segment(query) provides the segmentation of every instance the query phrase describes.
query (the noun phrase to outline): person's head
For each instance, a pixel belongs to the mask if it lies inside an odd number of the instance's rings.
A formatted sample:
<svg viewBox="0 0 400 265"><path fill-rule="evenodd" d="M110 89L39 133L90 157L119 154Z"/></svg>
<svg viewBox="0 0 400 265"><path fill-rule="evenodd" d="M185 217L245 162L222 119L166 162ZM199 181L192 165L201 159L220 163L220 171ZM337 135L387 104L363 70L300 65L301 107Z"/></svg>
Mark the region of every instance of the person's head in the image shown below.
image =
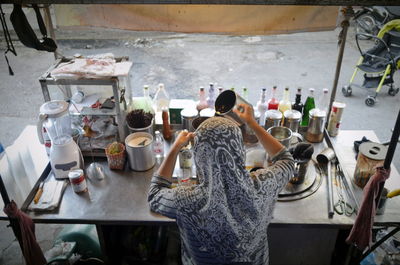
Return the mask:
<svg viewBox="0 0 400 265"><path fill-rule="evenodd" d="M245 161L245 150L241 131L237 123L229 119L221 117L213 117L206 120L198 127L194 141L194 157L197 171L200 182L208 181L211 176L208 175L219 171L234 168L244 169Z"/></svg>

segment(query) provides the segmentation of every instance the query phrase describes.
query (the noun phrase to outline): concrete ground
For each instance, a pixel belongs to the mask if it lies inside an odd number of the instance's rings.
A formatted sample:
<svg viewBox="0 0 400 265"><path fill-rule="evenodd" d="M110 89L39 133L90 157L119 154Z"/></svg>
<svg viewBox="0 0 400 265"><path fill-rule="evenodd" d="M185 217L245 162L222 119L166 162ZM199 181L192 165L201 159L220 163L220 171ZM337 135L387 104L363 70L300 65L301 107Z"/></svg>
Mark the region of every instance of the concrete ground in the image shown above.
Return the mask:
<svg viewBox="0 0 400 265"><path fill-rule="evenodd" d="M338 50L337 42L338 30L325 32L302 33L272 36L238 36L147 32L133 32L99 29L88 29L84 30L58 30L56 34L62 55L69 56L79 53L84 55L111 52L118 56L128 56L134 62L130 75L130 84L133 95L141 95L143 85L149 84L153 95L158 83L164 83L172 98L188 98L197 99L198 88L212 82L227 88L234 87L240 91L243 86L249 88L251 103L256 104L262 87L270 88L274 85L278 86L279 98L285 85L292 89L291 98L294 99L295 87L303 87L303 101L307 94L307 88L312 87L316 88L316 99L320 98L323 87L332 88ZM9 77L7 66L3 59L0 64L0 141L4 147L11 145L27 124L35 124L40 105L44 102L38 79L55 60L52 54L25 48L19 43L15 41L18 57L8 56L15 75ZM347 84L359 56L354 40L352 28L348 35L336 100L347 103L343 118L342 129L374 130L381 141L389 140L399 109L400 96L388 96L386 87L378 97L378 103L373 107L367 107L364 103L366 96L374 91L359 88L355 88L352 97L344 98L341 92L341 87ZM6 227L6 222L0 222L0 264L8 265L23 264L18 244L14 239L11 229ZM61 225L48 225L38 224L36 233L41 247L45 250L51 247L52 241L61 228ZM400 169L400 157L397 150L393 163ZM360 85L362 81L361 75L356 80ZM4 39L0 47L5 47ZM399 86L398 77L395 86Z"/></svg>

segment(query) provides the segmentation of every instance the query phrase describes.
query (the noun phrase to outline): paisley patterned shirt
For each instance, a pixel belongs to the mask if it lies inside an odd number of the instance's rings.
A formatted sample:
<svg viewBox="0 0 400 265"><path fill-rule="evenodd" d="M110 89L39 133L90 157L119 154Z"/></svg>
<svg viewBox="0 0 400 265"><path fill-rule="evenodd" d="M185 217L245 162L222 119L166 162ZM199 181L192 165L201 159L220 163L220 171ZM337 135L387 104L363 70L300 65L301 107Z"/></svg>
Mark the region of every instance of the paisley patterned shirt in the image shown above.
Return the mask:
<svg viewBox="0 0 400 265"><path fill-rule="evenodd" d="M182 264L204 265L217 264L268 264L269 256L268 252L267 229L272 217L273 209L279 193L287 183L293 174L294 166L293 158L287 150L283 149L272 158L273 165L265 169L259 169L251 177L245 168L245 150L240 129L235 123L225 118L215 117L204 121L196 132L194 148L194 157L199 185L171 188L171 182L156 174L152 179L148 198L151 210L176 220L180 233L182 248Z"/></svg>

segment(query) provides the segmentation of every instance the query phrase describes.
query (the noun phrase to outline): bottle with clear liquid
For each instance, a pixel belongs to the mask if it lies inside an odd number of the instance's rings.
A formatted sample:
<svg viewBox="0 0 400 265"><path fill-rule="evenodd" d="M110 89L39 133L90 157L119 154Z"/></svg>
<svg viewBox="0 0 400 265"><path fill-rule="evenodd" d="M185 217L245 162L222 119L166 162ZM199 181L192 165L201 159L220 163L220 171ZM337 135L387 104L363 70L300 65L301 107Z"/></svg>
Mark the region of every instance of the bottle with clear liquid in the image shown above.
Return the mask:
<svg viewBox="0 0 400 265"><path fill-rule="evenodd" d="M290 96L289 87L286 87L283 94L283 98L279 103L278 109L282 114L287 110L291 110L292 105L290 100Z"/></svg>
<svg viewBox="0 0 400 265"><path fill-rule="evenodd" d="M295 110L299 111L301 113L303 112L303 108L304 106L302 102L301 101L301 90L303 90L299 87L297 90L295 101L292 105L292 109Z"/></svg>
<svg viewBox="0 0 400 265"><path fill-rule="evenodd" d="M200 87L199 94L199 101L196 107L198 111L199 111L208 107L206 96L206 93L204 87Z"/></svg>
<svg viewBox="0 0 400 265"><path fill-rule="evenodd" d="M278 110L279 105L279 101L276 98L276 94L277 86L273 86L272 91L272 97L268 100L267 104L268 106L268 110L274 109Z"/></svg>
<svg viewBox="0 0 400 265"><path fill-rule="evenodd" d="M143 108L145 112L149 112L153 114L155 113L154 109L153 108L153 104L152 100L150 96L149 90L149 86L148 85L144 85L143 90L143 97L144 99L143 104L144 104Z"/></svg>
<svg viewBox="0 0 400 265"><path fill-rule="evenodd" d="M158 89L154 97L153 104L154 102L154 108L156 112L162 112L163 109L168 109L169 107L169 103L170 99L168 94L164 86L164 84L160 83L158 87Z"/></svg>
<svg viewBox="0 0 400 265"><path fill-rule="evenodd" d="M318 103L316 107L323 111L325 111L325 113L328 113L329 103L329 92L328 88L323 88L323 94L321 99Z"/></svg>
<svg viewBox="0 0 400 265"><path fill-rule="evenodd" d="M243 87L242 90L243 90L243 94L242 95L243 99L247 101L248 103L249 101L249 93L247 88L245 87Z"/></svg>
<svg viewBox="0 0 400 265"><path fill-rule="evenodd" d="M223 87L218 87L218 92L220 95L223 91L224 90Z"/></svg>
<svg viewBox="0 0 400 265"><path fill-rule="evenodd" d="M206 99L208 107L213 109L215 108L216 92L215 94L214 84L212 83L210 83L209 87L207 101Z"/></svg>
<svg viewBox="0 0 400 265"><path fill-rule="evenodd" d="M153 145L153 149L156 159L162 159L164 156L164 140L162 134L161 135L160 131L156 131L155 134L155 139Z"/></svg>
<svg viewBox="0 0 400 265"><path fill-rule="evenodd" d="M309 122L309 111L315 108L314 89L315 88L310 88L309 91L309 96L308 96L304 105L301 126L308 126Z"/></svg>
<svg viewBox="0 0 400 265"><path fill-rule="evenodd" d="M257 110L260 117L260 118L259 122L260 126L265 126L265 114L268 109L268 106L266 100L266 88L262 88L261 95L260 94L260 99L257 103Z"/></svg>

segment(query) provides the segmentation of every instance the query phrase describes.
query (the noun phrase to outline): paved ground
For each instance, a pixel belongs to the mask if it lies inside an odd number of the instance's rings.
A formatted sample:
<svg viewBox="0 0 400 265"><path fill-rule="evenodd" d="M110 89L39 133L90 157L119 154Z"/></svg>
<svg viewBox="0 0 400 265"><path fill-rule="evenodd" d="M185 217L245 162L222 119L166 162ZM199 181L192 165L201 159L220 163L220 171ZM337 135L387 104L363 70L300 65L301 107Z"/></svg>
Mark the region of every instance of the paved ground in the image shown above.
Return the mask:
<svg viewBox="0 0 400 265"><path fill-rule="evenodd" d="M112 30L90 30L81 31L67 31L57 32L60 47L63 54L69 56L79 53L84 55L111 52L118 56L128 55L134 63L130 76L130 83L133 95L140 95L144 84L151 86L151 93L155 93L156 85L161 82L165 84L172 98L197 98L198 88L212 82L227 88L233 87L238 88L245 86L250 89L250 102L255 103L259 96L260 88L278 86L280 96L284 87L288 86L293 89L291 97L294 100L294 88L300 86L304 88L313 87L317 89L316 98L320 96L323 87L332 88L338 48L337 43L338 31L306 33L272 36L238 36L142 32L131 32ZM0 64L0 141L4 146L10 145L27 124L35 124L39 108L43 101L38 78L55 61L52 54L25 48L15 42L18 56L8 55L16 76L8 76L7 64L2 60ZM385 87L376 106L372 108L365 106L364 99L371 91L356 88L351 98L344 98L340 91L341 86L347 84L359 55L353 40L353 33L351 29L345 51L337 99L347 104L343 118L342 129L373 129L381 141L389 139L399 108L400 96L389 96ZM18 245L12 236L11 229L5 227L6 222L0 222L0 265L23 264ZM53 238L60 230L60 225L37 225L37 237L43 249L47 249L51 246ZM400 156L396 155L393 163L400 169ZM357 78L358 84L363 79ZM399 85L398 77L395 84ZM5 47L4 41L0 47Z"/></svg>

